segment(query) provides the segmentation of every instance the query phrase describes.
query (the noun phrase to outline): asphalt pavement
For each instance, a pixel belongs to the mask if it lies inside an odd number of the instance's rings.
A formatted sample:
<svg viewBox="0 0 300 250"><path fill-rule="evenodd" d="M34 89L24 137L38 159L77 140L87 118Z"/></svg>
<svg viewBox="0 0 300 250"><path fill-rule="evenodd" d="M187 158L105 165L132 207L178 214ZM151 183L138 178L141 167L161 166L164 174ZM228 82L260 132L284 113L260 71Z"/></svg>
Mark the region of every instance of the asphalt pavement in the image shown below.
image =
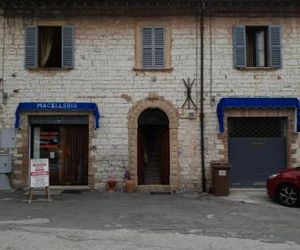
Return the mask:
<svg viewBox="0 0 300 250"><path fill-rule="evenodd" d="M187 192L172 194L124 193L107 193L95 191L85 191L77 193L60 193L52 194L52 201L48 202L43 195L34 195L33 203L29 204L23 192L0 192L0 249L10 250L15 249L126 249L134 250L139 249L198 249L300 249L300 208L290 208L281 206L268 198L264 190L232 190L228 197L217 197L210 194L203 194L195 192Z"/></svg>

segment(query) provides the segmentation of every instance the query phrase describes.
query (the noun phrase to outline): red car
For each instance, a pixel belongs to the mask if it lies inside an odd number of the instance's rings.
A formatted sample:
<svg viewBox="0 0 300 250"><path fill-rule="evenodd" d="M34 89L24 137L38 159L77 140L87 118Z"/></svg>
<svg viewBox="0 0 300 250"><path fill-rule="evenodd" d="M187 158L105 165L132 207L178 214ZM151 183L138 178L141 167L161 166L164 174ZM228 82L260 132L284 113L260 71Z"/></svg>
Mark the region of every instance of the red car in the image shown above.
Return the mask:
<svg viewBox="0 0 300 250"><path fill-rule="evenodd" d="M267 192L270 197L277 200L277 201L283 205L288 206L295 206L300 205L300 167L296 167L298 168L291 168L285 169L276 174L271 175L268 179L267 182Z"/></svg>

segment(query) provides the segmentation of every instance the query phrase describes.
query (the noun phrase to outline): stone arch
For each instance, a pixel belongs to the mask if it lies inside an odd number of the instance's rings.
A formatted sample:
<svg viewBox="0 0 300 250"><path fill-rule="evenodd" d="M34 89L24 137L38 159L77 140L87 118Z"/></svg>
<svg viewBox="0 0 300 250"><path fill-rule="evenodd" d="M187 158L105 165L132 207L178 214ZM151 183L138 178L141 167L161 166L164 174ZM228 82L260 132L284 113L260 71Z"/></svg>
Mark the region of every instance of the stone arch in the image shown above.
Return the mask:
<svg viewBox="0 0 300 250"><path fill-rule="evenodd" d="M174 106L170 101L166 100L162 97L150 94L149 96L143 99L136 102L130 109L128 113L128 127L129 131L128 135L129 149L129 163L128 167L133 179L137 185L138 181L137 172L137 154L138 124L138 120L143 111L150 108L157 108L161 110L168 116L169 122L169 128L170 162L170 184L167 188L171 191L176 191L179 185L178 170L178 114L177 110ZM167 191L165 186L160 187L156 185L155 187L147 187L155 191L161 191L159 190Z"/></svg>

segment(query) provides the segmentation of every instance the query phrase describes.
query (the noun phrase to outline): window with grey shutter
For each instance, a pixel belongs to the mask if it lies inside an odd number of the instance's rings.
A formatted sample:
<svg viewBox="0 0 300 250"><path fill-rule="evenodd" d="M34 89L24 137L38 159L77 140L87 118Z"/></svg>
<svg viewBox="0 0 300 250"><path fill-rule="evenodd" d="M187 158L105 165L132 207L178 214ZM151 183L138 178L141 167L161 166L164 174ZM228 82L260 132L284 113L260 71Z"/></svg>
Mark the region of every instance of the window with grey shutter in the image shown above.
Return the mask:
<svg viewBox="0 0 300 250"><path fill-rule="evenodd" d="M233 41L234 59L234 63L235 67L241 68L247 66L247 58L246 53L247 49L246 44L246 33L245 26L243 25L239 25L234 27L233 28Z"/></svg>
<svg viewBox="0 0 300 250"><path fill-rule="evenodd" d="M25 43L25 68L35 68L37 67L42 68L74 68L74 30L73 26L30 26L26 28Z"/></svg>
<svg viewBox="0 0 300 250"><path fill-rule="evenodd" d="M63 26L62 29L62 67L65 68L73 68L74 66L74 27L72 26Z"/></svg>
<svg viewBox="0 0 300 250"><path fill-rule="evenodd" d="M165 35L165 29L163 28L149 27L146 28L142 28L142 62L143 68L163 68L164 66L164 57Z"/></svg>
<svg viewBox="0 0 300 250"><path fill-rule="evenodd" d="M280 68L282 64L281 53L281 31L280 26L276 25L270 25L268 30L269 32L269 66L272 67Z"/></svg>
<svg viewBox="0 0 300 250"><path fill-rule="evenodd" d="M264 26L250 26L238 25L233 28L233 36L234 58L234 63L235 67L239 68L248 67L267 67L280 68L282 63L281 54L281 33L280 26L276 25Z"/></svg>
<svg viewBox="0 0 300 250"><path fill-rule="evenodd" d="M33 68L38 67L38 27L36 26L30 26L26 28L25 43L25 67L28 68Z"/></svg>

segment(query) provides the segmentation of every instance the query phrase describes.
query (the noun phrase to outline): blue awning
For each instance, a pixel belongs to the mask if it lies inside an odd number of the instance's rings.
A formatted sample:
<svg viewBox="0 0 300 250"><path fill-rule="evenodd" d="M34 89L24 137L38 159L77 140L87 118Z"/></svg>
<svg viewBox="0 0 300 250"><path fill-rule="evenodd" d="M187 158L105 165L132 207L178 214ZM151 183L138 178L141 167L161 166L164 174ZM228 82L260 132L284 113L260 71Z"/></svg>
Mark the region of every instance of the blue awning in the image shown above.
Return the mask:
<svg viewBox="0 0 300 250"><path fill-rule="evenodd" d="M15 113L15 128L19 128L20 124L20 113L26 111L60 111L64 112L69 111L88 111L93 113L95 120L95 128L99 128L99 122L100 114L96 103L90 103L68 102L23 102L18 104L18 106Z"/></svg>
<svg viewBox="0 0 300 250"><path fill-rule="evenodd" d="M299 100L296 98L222 98L218 104L217 107L217 113L219 124L219 129L222 134L224 131L224 113L226 108L293 108L297 109L297 131L300 132L300 107Z"/></svg>

